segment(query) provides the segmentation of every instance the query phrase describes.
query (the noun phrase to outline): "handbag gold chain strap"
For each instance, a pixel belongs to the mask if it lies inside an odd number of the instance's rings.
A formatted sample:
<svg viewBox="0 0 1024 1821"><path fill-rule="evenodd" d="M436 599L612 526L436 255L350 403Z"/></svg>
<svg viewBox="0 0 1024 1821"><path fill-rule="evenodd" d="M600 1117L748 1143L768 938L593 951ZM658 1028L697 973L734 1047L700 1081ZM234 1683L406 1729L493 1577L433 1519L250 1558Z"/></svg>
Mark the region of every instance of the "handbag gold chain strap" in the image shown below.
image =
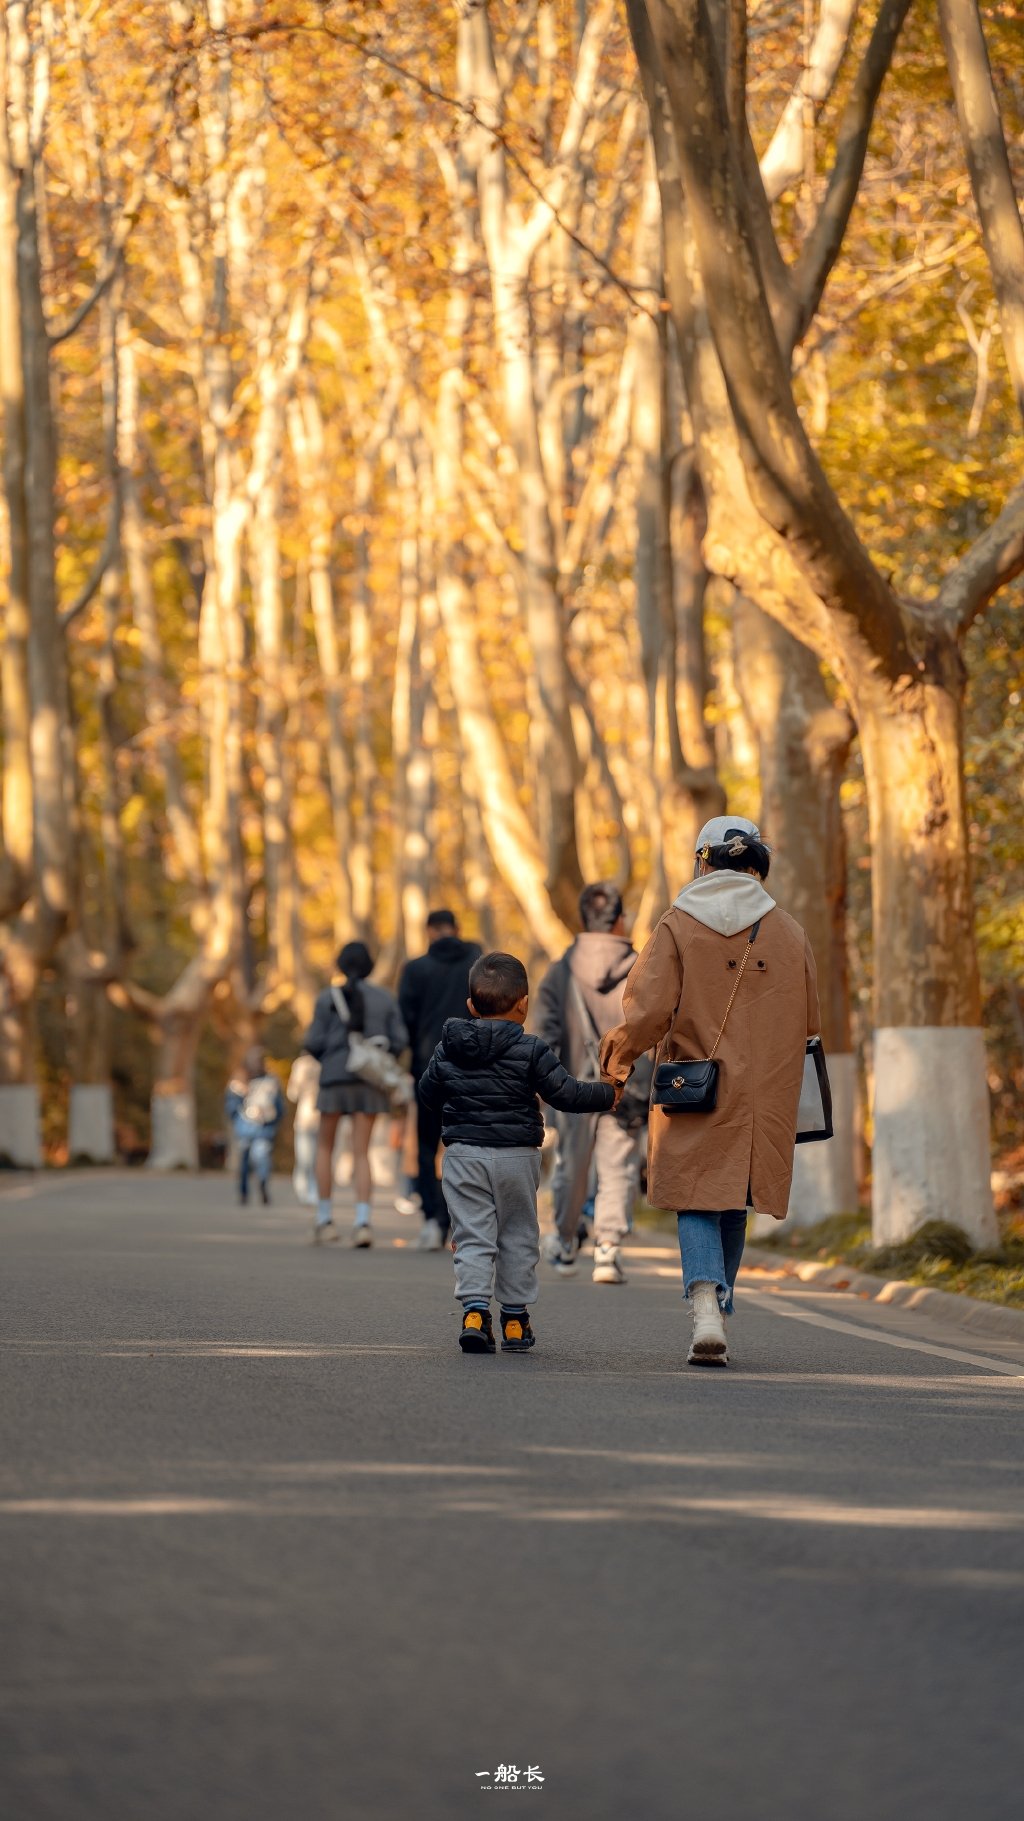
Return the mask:
<svg viewBox="0 0 1024 1821"><path fill-rule="evenodd" d="M747 964L754 941L759 931L761 919L757 919L746 944L734 984L718 1034L709 1056L702 1058L666 1058L667 1063L676 1060L710 1063L714 1059L721 1040Z"/></svg>

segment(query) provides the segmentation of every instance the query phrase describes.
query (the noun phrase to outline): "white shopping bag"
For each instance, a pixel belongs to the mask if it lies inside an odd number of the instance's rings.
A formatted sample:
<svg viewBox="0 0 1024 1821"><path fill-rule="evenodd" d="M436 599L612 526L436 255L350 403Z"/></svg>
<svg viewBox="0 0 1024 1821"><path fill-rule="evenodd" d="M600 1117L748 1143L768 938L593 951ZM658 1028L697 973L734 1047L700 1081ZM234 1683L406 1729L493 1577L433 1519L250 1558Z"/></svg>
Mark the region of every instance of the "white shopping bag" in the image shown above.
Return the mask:
<svg viewBox="0 0 1024 1821"><path fill-rule="evenodd" d="M797 1119L796 1144L812 1142L833 1138L832 1098L823 1048L819 1037L808 1039Z"/></svg>

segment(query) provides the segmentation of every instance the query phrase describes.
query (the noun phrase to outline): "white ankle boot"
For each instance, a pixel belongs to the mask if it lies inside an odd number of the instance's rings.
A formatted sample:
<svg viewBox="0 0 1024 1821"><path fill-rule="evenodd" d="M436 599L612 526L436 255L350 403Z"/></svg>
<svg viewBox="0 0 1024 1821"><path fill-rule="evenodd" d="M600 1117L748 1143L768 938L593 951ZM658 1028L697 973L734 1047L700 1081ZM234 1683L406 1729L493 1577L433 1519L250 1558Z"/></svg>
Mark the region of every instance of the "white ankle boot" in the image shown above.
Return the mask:
<svg viewBox="0 0 1024 1821"><path fill-rule="evenodd" d="M693 1286L691 1293L693 1320L693 1335L688 1357L688 1363L724 1365L729 1361L724 1320L719 1307L716 1286L704 1281Z"/></svg>

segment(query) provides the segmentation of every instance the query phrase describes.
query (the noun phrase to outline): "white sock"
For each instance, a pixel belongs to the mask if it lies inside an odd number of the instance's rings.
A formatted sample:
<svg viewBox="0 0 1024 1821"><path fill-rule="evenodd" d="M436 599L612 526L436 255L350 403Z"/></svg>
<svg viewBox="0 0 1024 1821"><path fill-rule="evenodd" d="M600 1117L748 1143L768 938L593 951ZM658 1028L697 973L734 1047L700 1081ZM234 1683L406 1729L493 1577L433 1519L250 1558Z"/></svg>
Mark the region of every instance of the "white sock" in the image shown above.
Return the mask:
<svg viewBox="0 0 1024 1821"><path fill-rule="evenodd" d="M330 1199L320 1199L317 1204L316 1226L330 1224L332 1220L332 1203Z"/></svg>
<svg viewBox="0 0 1024 1821"><path fill-rule="evenodd" d="M356 1227L371 1224L371 1204L368 1202L356 1202L355 1215L355 1223Z"/></svg>

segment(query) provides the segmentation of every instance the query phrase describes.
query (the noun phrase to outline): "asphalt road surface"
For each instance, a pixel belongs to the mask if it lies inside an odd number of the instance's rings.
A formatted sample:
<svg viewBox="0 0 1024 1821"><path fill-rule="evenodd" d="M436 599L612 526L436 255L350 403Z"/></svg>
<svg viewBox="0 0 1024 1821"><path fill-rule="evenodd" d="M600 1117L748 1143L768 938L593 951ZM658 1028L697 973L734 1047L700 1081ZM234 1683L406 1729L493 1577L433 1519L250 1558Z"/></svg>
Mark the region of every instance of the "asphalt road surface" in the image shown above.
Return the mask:
<svg viewBox="0 0 1024 1821"><path fill-rule="evenodd" d="M1024 1594L1024 1347L955 1338L920 1316L750 1275L731 1334L735 1363L726 1372L689 1369L672 1235L640 1237L622 1289L544 1278L531 1357L462 1358L448 1257L412 1251L413 1223L384 1217L374 1251L314 1250L284 1182L271 1209L236 1209L228 1182L95 1172L41 1179L0 1192L2 1402L0 1406L0 1811L5 1821L455 1821L526 1809L541 1821L867 1821L1006 1821L1019 1816Z"/></svg>

